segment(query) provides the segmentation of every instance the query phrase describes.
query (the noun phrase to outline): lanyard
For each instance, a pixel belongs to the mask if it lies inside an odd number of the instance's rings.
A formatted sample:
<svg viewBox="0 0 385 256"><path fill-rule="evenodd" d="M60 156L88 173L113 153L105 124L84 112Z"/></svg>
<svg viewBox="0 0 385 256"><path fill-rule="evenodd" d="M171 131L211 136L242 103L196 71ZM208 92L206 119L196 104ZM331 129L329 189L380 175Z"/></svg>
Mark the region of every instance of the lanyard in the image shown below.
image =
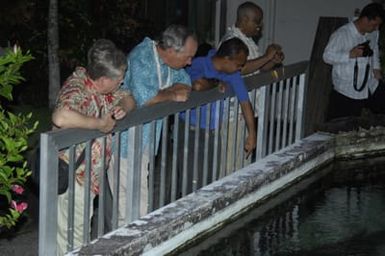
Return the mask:
<svg viewBox="0 0 385 256"><path fill-rule="evenodd" d="M160 65L158 53L157 54L156 48L155 41L153 44L153 51L156 64L157 69L158 81L159 85L159 89L163 89L168 87L170 86L171 74L170 68L171 67L167 66L167 79L165 84L163 84L162 79L161 67Z"/></svg>
<svg viewBox="0 0 385 256"><path fill-rule="evenodd" d="M357 61L357 57L356 59L354 69L353 81L353 85L354 89L358 92L361 92L365 87L368 79L370 68L369 58L368 56L368 61L366 65L364 78L363 79L362 83L360 87L358 87L357 83L358 77L358 73L359 69Z"/></svg>

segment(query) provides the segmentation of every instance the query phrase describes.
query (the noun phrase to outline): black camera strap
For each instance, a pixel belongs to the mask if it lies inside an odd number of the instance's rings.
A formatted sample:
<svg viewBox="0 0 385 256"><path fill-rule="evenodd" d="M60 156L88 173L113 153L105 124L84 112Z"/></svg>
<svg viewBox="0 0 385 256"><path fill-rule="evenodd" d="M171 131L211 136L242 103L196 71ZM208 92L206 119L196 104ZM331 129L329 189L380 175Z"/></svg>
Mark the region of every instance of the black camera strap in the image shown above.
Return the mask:
<svg viewBox="0 0 385 256"><path fill-rule="evenodd" d="M367 83L370 70L369 57L368 59L367 57L368 61L366 65L364 78L360 87L358 87L357 82L358 78L359 66L358 68L357 57L356 59L354 69L353 82L353 86L356 91L360 92L366 87L366 83Z"/></svg>

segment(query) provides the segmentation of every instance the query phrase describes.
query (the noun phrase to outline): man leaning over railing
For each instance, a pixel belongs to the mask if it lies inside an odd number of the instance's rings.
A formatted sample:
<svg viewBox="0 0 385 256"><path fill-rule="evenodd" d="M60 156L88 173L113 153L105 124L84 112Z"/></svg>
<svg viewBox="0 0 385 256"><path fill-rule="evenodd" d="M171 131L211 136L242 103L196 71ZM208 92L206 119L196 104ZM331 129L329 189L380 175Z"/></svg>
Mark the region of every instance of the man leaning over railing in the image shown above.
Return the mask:
<svg viewBox="0 0 385 256"><path fill-rule="evenodd" d="M222 43L218 50L219 51L211 50L206 57L201 57L194 59L191 66L186 69L192 80L194 89L199 90L206 90L214 87L213 79L225 84L225 91L232 92L236 95L239 100L248 131L244 149L248 157L256 147L256 130L253 110L249 100L247 89L241 76L240 71L245 64L248 53L248 48L239 38L233 38ZM209 175L212 171L212 166L214 146L213 140L214 138L214 130L218 128L215 121L216 111L215 105L212 104L209 124L206 123L207 104L201 108L200 123L199 121L201 131L199 134L201 135L198 152L198 173L198 180L192 180L193 170L193 161L194 145L193 141L195 131L190 129L190 133L189 138L193 140L188 145L192 147L187 151L190 153L187 170L188 180L198 184L197 187L202 187L204 148L205 129L208 124L211 136L208 145L208 165ZM198 121L196 110L192 110L190 114L190 128L194 128ZM187 185L187 193L192 192L192 184ZM183 166L179 165L178 171L181 178ZM220 106L219 119L223 114L223 106ZM183 158L183 151L180 151L179 164ZM181 122L180 130L184 131L184 122ZM183 143L183 136L180 137L180 143ZM185 114L181 114L182 119L186 118ZM180 180L179 184L183 184Z"/></svg>
<svg viewBox="0 0 385 256"><path fill-rule="evenodd" d="M178 25L171 25L162 32L159 42L146 37L143 41L132 50L128 56L128 68L124 80L123 88L127 89L131 91L139 107L147 106L167 101L182 102L187 101L191 90L191 82L189 77L183 68L191 63L192 58L197 50L197 41L195 35L182 26ZM129 169L128 156L134 154L132 145L127 145L127 132L123 132L121 138L120 180L119 195L119 225L123 224L125 219L126 196L127 192L126 182L126 176ZM148 194L147 179L149 159L150 125L146 124L143 128L143 137L142 144L143 148L141 168L140 211L140 215L146 214L148 209L147 194ZM157 149L161 130L161 121L158 121L156 127L156 136L155 143ZM111 187L113 187L112 180L109 176Z"/></svg>
<svg viewBox="0 0 385 256"><path fill-rule="evenodd" d="M96 129L104 133L108 133L114 128L116 121L122 119L130 111L134 108L135 104L132 96L126 91L119 89L125 71L127 66L124 53L115 47L114 43L108 40L100 39L95 42L88 52L88 63L87 68L80 67L76 68L75 72L68 78L59 92L55 109L52 116L52 120L55 127L60 128L77 128ZM76 169L74 220L73 231L75 247L81 245L84 225L90 225L90 223L83 223L84 193L85 162L84 162ZM105 162L106 166L102 166L103 161L100 159L103 149L101 139L97 139L92 143L91 156L91 200L99 193L99 175L104 175L106 168L111 157L111 136L107 136L105 152ZM58 196L58 233L57 237L58 245L58 254L61 255L67 251L67 236L68 202L69 194L67 190L66 192ZM76 160L84 149L84 145L77 146L76 155ZM60 158L68 162L69 155L61 153ZM90 206L90 216L92 216L92 203Z"/></svg>

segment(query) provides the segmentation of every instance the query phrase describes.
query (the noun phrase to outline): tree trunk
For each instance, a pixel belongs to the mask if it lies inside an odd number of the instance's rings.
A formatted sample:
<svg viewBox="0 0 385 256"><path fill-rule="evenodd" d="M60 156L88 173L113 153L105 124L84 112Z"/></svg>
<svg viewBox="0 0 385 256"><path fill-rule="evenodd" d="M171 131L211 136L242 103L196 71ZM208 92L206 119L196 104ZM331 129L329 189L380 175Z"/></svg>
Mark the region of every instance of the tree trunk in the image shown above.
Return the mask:
<svg viewBox="0 0 385 256"><path fill-rule="evenodd" d="M60 87L60 68L58 55L59 43L59 39L58 16L58 0L50 0L49 3L48 26L48 51L49 73L49 107L52 108L54 107L56 98Z"/></svg>

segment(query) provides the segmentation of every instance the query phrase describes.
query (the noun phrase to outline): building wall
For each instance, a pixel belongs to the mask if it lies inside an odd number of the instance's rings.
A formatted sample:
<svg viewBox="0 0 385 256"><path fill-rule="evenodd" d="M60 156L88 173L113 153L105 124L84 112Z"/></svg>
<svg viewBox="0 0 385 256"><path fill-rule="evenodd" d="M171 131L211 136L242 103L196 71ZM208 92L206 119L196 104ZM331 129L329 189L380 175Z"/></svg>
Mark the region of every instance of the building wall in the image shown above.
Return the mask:
<svg viewBox="0 0 385 256"><path fill-rule="evenodd" d="M274 42L278 43L282 45L286 55L285 63L288 64L303 60L309 60L318 23L318 18L321 16L353 17L356 8L361 8L372 1L368 0L279 0L252 0L264 10L264 34L259 43L263 51L269 43ZM246 0L227 0L227 26L235 23L236 13L237 6Z"/></svg>

